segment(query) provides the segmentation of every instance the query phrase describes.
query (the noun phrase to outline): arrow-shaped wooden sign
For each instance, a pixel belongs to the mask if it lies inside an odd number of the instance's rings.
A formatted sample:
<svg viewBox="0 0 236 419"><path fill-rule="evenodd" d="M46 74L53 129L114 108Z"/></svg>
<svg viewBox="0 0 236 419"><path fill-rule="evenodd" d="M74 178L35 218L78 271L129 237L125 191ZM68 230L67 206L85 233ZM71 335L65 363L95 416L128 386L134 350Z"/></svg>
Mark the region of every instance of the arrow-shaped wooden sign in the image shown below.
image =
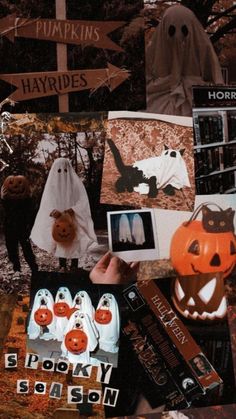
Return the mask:
<svg viewBox="0 0 236 419"><path fill-rule="evenodd" d="M75 92L85 90L97 90L98 88L106 86L112 91L125 81L130 75L129 71L118 68L109 63L108 63L107 68L101 69L76 70L61 72L43 72L27 73L5 74L0 74L0 79L14 85L17 89L8 98L15 101L19 101L55 95L59 95L71 92Z"/></svg>
<svg viewBox="0 0 236 419"><path fill-rule="evenodd" d="M91 45L97 48L101 48L119 51L123 51L123 49L112 41L107 35L107 34L124 25L127 22L119 21L93 21L71 20L65 20L33 18L18 18L15 13L0 19L0 36L5 36L13 43L15 37L20 37L51 41L61 43L83 45Z"/></svg>

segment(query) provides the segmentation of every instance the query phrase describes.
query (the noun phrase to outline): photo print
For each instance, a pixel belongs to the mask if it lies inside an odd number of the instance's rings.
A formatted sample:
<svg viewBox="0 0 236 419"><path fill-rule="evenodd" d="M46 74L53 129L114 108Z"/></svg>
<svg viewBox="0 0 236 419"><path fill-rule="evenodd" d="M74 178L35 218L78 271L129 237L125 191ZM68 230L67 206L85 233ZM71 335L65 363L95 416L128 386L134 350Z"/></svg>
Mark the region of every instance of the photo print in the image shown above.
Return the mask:
<svg viewBox="0 0 236 419"><path fill-rule="evenodd" d="M86 114L82 116L78 114L16 114L6 133L7 139L13 150L12 154L3 151L3 157L9 166L0 173L1 195L0 216L0 227L1 237L0 246L3 265L1 286L9 289L24 277L24 283L29 285L30 275L38 270L75 271L80 267L90 270L101 256L108 248L108 244L106 228L106 211L99 203L105 136L102 114ZM10 280L14 275L14 281Z"/></svg>
<svg viewBox="0 0 236 419"><path fill-rule="evenodd" d="M119 205L128 205L135 207L152 207L185 210L192 210L194 203L195 190L194 179L193 140L192 122L191 118L160 116L152 114L125 112L111 112L108 116L107 140L105 150L100 203L107 203Z"/></svg>
<svg viewBox="0 0 236 419"><path fill-rule="evenodd" d="M119 256L120 257L127 262L158 259L159 252L158 247L158 242L155 230L154 214L150 208L145 210L115 211L107 213L108 225L109 247L113 255Z"/></svg>
<svg viewBox="0 0 236 419"><path fill-rule="evenodd" d="M1 34L0 57L2 64L0 78L0 101L8 97L16 102L15 112L88 112L127 109L133 110L144 109L146 105L144 22L142 14L143 0L110 1L102 0L93 1L73 0L63 2L39 0L38 2L32 2L30 10L25 2L16 3L6 2L1 11ZM127 98L127 91L131 92ZM13 26L17 31L12 31Z"/></svg>
<svg viewBox="0 0 236 419"><path fill-rule="evenodd" d="M110 363L117 367L119 346L120 330L119 287L93 285L82 276L78 277L73 275L48 272L39 272L33 278L30 296L30 307L26 329L27 335L27 352L36 353L42 358L64 359L73 364L78 363L88 363L95 366L101 362Z"/></svg>
<svg viewBox="0 0 236 419"><path fill-rule="evenodd" d="M179 4L176 2L156 2L152 10L150 10L149 18L151 22L146 38L146 53L147 107L148 112L163 114L175 115L192 116L192 85L223 84L224 82L220 64L213 45L215 27L208 14L213 6L215 14L218 8L223 9L220 4L216 5L220 1L215 1L213 5L209 6L206 13L207 17L201 15L201 9L196 8L194 4ZM205 29L209 17L207 29L212 37L209 36ZM147 7L149 2L145 2ZM224 33L223 26L221 31Z"/></svg>
<svg viewBox="0 0 236 419"><path fill-rule="evenodd" d="M191 221L194 211L184 211L154 208L155 228L157 233L159 252L158 260L143 262L140 267L138 277L140 280L160 277L175 276L177 272L182 275L190 275L200 273L202 274L224 270L226 275L235 271L235 248L236 244L234 234L236 230L236 219L234 211L235 205L235 199L234 194L217 194L213 195L196 195L194 207L196 219ZM194 249L190 247L191 242L200 247L199 254L194 254ZM218 264L215 265L214 254ZM192 263L197 272L193 271Z"/></svg>

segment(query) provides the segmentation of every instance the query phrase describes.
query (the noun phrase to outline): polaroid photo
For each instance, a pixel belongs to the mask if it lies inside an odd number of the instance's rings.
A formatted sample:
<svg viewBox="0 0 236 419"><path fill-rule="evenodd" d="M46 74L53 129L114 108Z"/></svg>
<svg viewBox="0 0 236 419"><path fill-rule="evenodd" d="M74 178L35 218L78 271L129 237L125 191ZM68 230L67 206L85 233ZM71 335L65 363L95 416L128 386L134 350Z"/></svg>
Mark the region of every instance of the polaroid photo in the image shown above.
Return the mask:
<svg viewBox="0 0 236 419"><path fill-rule="evenodd" d="M155 227L155 223L153 210L149 209L144 209L142 210L117 211L107 212L108 226L108 231L109 249L114 255L118 256L127 262L135 261L154 260L159 258L159 250Z"/></svg>

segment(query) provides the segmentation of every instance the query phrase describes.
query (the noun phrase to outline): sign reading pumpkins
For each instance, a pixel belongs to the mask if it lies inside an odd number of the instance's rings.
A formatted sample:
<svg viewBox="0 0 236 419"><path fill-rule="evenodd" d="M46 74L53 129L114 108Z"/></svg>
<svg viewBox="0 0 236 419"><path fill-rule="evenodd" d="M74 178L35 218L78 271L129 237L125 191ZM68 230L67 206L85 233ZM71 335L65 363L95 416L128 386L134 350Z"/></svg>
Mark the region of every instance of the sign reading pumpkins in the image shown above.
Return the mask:
<svg viewBox="0 0 236 419"><path fill-rule="evenodd" d="M105 1L101 1L94 4L91 0L87 2L77 1L56 3L46 8L44 3L40 0L30 8L30 15L24 4L17 5L0 18L0 29L1 43L0 54L4 58L0 79L0 89L3 98L8 97L18 102L16 112L30 112L45 111L45 104L49 112L57 112L60 107L60 96L68 94L68 104L63 111L89 111L127 109L137 110L145 107L145 84L143 19L139 14L143 6L142 1L128 1L117 9L115 0L111 1L109 9ZM45 102L44 97L55 96ZM57 47L64 44L64 50ZM132 92L127 99L127 91ZM128 15L126 10L127 6L130 7ZM64 11L59 10L62 6Z"/></svg>
<svg viewBox="0 0 236 419"><path fill-rule="evenodd" d="M7 37L12 43L16 37L32 38L63 43L78 44L89 44L99 48L112 49L110 50L122 51L122 48L117 45L108 38L107 34L124 25L126 22L112 22L80 21L76 20L42 19L38 18L34 19L26 18L18 18L14 12L14 14L6 16L0 20L0 34Z"/></svg>

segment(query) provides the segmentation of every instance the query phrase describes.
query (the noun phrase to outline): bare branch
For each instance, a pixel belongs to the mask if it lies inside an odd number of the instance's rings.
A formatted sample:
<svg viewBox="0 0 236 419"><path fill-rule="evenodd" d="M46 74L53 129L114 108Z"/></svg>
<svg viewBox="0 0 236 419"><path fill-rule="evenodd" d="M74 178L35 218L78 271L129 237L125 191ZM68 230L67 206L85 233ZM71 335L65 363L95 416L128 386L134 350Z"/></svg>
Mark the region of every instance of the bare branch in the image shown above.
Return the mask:
<svg viewBox="0 0 236 419"><path fill-rule="evenodd" d="M236 17L229 22L223 26L218 29L210 38L213 43L217 41L223 36L227 33L229 33L231 30L236 28Z"/></svg>

